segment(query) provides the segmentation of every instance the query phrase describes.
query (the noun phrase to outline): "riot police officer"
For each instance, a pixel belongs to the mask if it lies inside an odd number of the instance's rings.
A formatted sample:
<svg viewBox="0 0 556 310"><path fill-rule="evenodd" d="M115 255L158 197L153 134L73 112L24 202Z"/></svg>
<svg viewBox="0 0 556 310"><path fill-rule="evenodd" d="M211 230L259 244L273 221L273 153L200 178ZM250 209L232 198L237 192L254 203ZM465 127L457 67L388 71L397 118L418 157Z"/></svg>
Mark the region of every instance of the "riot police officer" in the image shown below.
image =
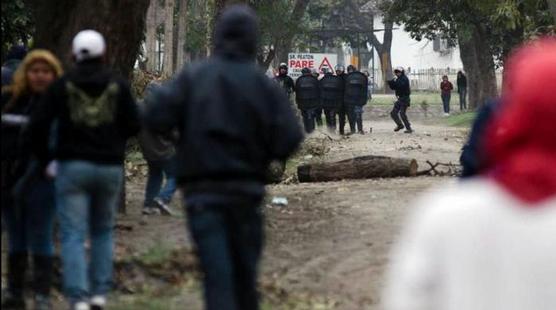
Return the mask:
<svg viewBox="0 0 556 310"><path fill-rule="evenodd" d="M315 118L316 124L318 127L322 127L323 125L322 115L323 111L321 104L315 111ZM311 69L311 74L318 80L320 80L320 75L318 71L314 68Z"/></svg>
<svg viewBox="0 0 556 310"><path fill-rule="evenodd" d="M279 83L282 88L288 96L288 98L295 91L295 87L293 79L288 75L288 67L286 63L281 63L279 67L279 74L275 77L275 81Z"/></svg>
<svg viewBox="0 0 556 310"><path fill-rule="evenodd" d="M315 128L316 109L320 108L320 98L319 83L318 79L313 76L309 68L302 68L302 75L296 81L295 87L296 91L296 100L299 110L301 110L305 131L309 133L313 132Z"/></svg>
<svg viewBox="0 0 556 310"><path fill-rule="evenodd" d="M332 72L325 69L325 75L319 82L321 94L321 103L324 110L327 125L329 132L335 133L336 128L336 115L340 110L343 104L344 90L344 80L342 76L337 75L333 75Z"/></svg>
<svg viewBox="0 0 556 310"><path fill-rule="evenodd" d="M405 74L403 67L398 67L393 71L396 77L388 82L390 88L395 91L397 99L391 112L391 116L397 126L393 131L398 131L405 128L405 133L412 133L413 131L410 123L407 117L406 111L410 105L410 95L411 93L409 80Z"/></svg>
<svg viewBox="0 0 556 310"><path fill-rule="evenodd" d="M348 118L348 122L351 118L351 117L349 113L349 110L342 98L342 103L339 108L338 112L339 126L339 133L344 136L344 130L346 122L346 118ZM344 66L340 65L336 65L335 69L336 75L337 76L341 78L344 84L345 84L345 80L346 76ZM351 133L355 132L355 128L353 123L349 121L350 125Z"/></svg>
<svg viewBox="0 0 556 310"><path fill-rule="evenodd" d="M354 122L357 126L357 129L360 134L364 134L362 121L363 107L367 104L368 94L368 79L364 74L359 71L351 64L348 68L348 74L345 79L344 102L349 111L348 118L351 113L350 127ZM354 133L355 126L352 127L352 133Z"/></svg>

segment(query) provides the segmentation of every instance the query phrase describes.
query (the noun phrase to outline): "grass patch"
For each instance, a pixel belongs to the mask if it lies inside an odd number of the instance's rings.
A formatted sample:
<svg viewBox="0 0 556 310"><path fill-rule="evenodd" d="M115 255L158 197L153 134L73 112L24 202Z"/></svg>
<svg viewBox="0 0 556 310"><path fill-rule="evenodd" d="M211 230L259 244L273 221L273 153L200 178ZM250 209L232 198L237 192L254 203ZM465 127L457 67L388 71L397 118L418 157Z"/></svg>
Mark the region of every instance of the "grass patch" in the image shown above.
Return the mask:
<svg viewBox="0 0 556 310"><path fill-rule="evenodd" d="M466 112L464 113L460 113L451 115L445 119L445 123L449 126L458 127L471 127L472 124L476 116L476 112Z"/></svg>
<svg viewBox="0 0 556 310"><path fill-rule="evenodd" d="M167 244L163 242L157 242L154 246L150 248L145 252L139 255L136 260L146 265L158 265L168 261L174 249Z"/></svg>
<svg viewBox="0 0 556 310"><path fill-rule="evenodd" d="M425 102L431 106L441 106L442 104L440 93L430 92L413 92L411 95L411 100L412 104L419 104ZM395 94L374 94L370 103L372 105L384 105L391 106L396 99Z"/></svg>

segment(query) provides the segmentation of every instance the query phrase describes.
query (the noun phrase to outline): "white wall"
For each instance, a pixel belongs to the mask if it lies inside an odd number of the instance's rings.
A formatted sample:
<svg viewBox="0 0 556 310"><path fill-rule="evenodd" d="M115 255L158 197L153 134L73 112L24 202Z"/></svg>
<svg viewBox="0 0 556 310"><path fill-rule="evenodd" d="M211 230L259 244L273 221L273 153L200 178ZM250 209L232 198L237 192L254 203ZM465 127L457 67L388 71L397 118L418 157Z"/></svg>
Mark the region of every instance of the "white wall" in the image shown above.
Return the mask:
<svg viewBox="0 0 556 310"><path fill-rule="evenodd" d="M452 48L451 53L444 55L438 52L433 51L433 45L432 41L425 39L421 41L417 41L411 38L408 32L403 29L403 25L393 25L399 29L393 30L393 35L391 52L392 58L392 64L395 68L397 66L410 67L413 69L446 68L457 69L461 69L463 66L460 58L459 47ZM374 24L375 29L384 29L381 16L376 16ZM375 67L379 68L379 59L377 54L375 54ZM383 32L376 32L379 41L382 41Z"/></svg>

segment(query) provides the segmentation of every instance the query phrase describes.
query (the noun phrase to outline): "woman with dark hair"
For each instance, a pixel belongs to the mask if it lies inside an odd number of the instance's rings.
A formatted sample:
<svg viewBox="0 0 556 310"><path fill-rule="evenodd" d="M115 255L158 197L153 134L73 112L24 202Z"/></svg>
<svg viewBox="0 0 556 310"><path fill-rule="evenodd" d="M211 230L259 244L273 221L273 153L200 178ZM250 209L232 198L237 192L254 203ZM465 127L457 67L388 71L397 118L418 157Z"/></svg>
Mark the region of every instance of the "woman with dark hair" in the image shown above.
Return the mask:
<svg viewBox="0 0 556 310"><path fill-rule="evenodd" d="M445 75L442 77L442 81L440 85L441 93L441 97L443 105L444 113L445 116L448 116L450 112L450 108L451 92L453 90L453 86L451 82L448 79L448 77L449 76Z"/></svg>
<svg viewBox="0 0 556 310"><path fill-rule="evenodd" d="M2 307L6 309L25 309L23 294L25 274L30 253L33 258L33 269L35 296L35 309L50 309L49 295L51 283L52 261L54 251L52 234L55 210L53 181L46 174L46 163L39 163L32 159L30 149L31 142L25 130L30 116L40 103L41 98L51 83L62 75L62 67L56 57L46 50L34 50L26 56L14 74L12 84L2 89L2 150L1 154L2 166L2 219L7 227L8 241L8 285L6 297L2 302ZM16 186L25 190L19 195L13 195ZM23 180L27 181L25 185L21 184Z"/></svg>

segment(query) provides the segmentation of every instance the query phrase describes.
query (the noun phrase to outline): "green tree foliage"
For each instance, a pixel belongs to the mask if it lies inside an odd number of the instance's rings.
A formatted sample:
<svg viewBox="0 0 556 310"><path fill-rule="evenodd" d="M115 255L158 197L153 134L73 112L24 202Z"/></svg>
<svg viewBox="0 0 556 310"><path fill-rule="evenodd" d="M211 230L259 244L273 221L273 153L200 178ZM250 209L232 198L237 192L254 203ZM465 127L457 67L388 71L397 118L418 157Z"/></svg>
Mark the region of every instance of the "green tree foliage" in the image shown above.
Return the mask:
<svg viewBox="0 0 556 310"><path fill-rule="evenodd" d="M31 12L25 5L24 0L3 0L1 3L1 8L2 12L1 17L2 45L2 55L4 56L7 50L12 45L18 43L22 43L26 44L30 39L34 29L34 25L31 18Z"/></svg>
<svg viewBox="0 0 556 310"><path fill-rule="evenodd" d="M395 22L403 23L406 30L417 40L427 38L431 39L440 36L455 43L460 35L466 38L471 37L471 33L476 25L480 25L484 27L490 51L501 64L512 48L533 35L547 33L552 31L553 23L546 0L494 0L490 1L474 0L456 0L452 1L434 0L417 0L413 1L397 0L383 1L382 6Z"/></svg>

